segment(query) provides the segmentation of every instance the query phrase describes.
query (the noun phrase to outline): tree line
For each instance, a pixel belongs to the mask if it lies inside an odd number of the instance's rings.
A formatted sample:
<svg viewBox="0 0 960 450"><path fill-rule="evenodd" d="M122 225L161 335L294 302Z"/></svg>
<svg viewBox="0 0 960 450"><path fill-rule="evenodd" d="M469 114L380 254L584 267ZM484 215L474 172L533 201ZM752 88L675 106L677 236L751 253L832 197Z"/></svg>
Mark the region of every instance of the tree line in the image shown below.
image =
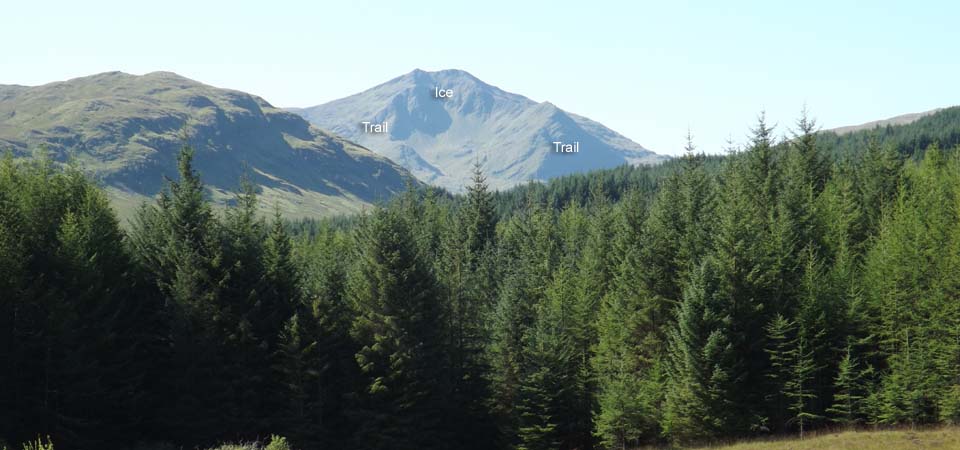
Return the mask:
<svg viewBox="0 0 960 450"><path fill-rule="evenodd" d="M626 449L648 444L688 444L845 426L953 423L960 419L960 154L932 144L913 160L875 138L844 158L836 158L804 113L787 139L780 140L761 116L747 144L722 158L707 158L688 141L686 154L660 171L626 168L567 179L553 188L530 186L508 193L491 193L479 168L464 195L415 189L354 219L328 223L292 224L258 215L256 188L243 181L233 206L214 212L186 147L180 154L179 174L152 203L144 205L127 231L120 226L102 191L74 169L58 170L48 161L2 161L0 171L0 438L11 445L50 435L59 448L121 449L152 441L190 447L284 435L298 448L416 449Z"/></svg>

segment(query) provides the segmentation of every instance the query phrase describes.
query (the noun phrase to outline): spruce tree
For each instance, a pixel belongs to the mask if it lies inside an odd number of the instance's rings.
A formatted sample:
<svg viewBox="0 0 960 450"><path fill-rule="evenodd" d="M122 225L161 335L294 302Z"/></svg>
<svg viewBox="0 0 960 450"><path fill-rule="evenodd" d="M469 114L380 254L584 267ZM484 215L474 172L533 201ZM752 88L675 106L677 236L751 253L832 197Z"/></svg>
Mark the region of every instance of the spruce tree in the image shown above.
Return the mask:
<svg viewBox="0 0 960 450"><path fill-rule="evenodd" d="M863 374L857 360L852 352L852 348L848 347L846 353L840 361L836 378L834 380L834 401L832 406L826 410L832 417L833 421L846 426L855 426L862 421L864 395Z"/></svg>
<svg viewBox="0 0 960 450"><path fill-rule="evenodd" d="M680 270L677 276L677 281L687 279L703 257L708 253L712 245L716 216L716 197L714 181L705 168L706 156L702 153L698 153L691 134L688 132L678 189L681 209L679 217L681 226L679 248L676 256Z"/></svg>
<svg viewBox="0 0 960 450"><path fill-rule="evenodd" d="M447 365L444 346L444 320L434 278L419 257L409 226L396 210L383 209L375 212L359 236L360 257L356 271L351 276L348 295L357 312L350 332L360 347L356 355L363 379L356 415L359 421L357 446L373 449L412 449L443 448L448 438L442 428L449 406L446 402L447 388L443 382Z"/></svg>
<svg viewBox="0 0 960 450"><path fill-rule="evenodd" d="M774 430L781 431L785 430L789 419L788 410L790 405L786 385L792 379L793 358L796 342L796 323L786 318L778 313L766 327L768 344L767 352L769 356L770 368L766 374L771 384L770 393L767 397L770 423Z"/></svg>
<svg viewBox="0 0 960 450"><path fill-rule="evenodd" d="M292 359L293 365L283 364L287 357L281 357L279 370L284 373L283 379L286 383L296 385L306 379L311 384L306 393L306 410L301 418L295 419L284 434L293 437L298 445L339 448L348 447L352 441L356 423L348 415L358 389L359 371L355 357L359 347L350 335L354 311L347 298L345 278L352 258L343 258L356 251L344 233L323 227L311 242L298 245L295 255L297 267L302 274L301 285L303 303L297 314L300 327L300 343L283 352L288 353L297 348L310 360L305 367L300 365L298 359ZM289 404L286 410L291 413L299 411L297 404ZM288 346L291 335L287 334L283 345ZM296 425L300 421L306 421L307 425L301 428Z"/></svg>
<svg viewBox="0 0 960 450"><path fill-rule="evenodd" d="M443 221L437 271L444 294L450 333L452 402L459 405L448 418L454 441L450 444L462 448L490 448L496 435L493 418L489 411L490 389L487 373L489 364L484 357L484 351L491 338L489 322L496 297L497 280L490 264L494 258L496 218L490 193L480 167L475 165L472 185L468 186L465 202L451 220Z"/></svg>
<svg viewBox="0 0 960 450"><path fill-rule="evenodd" d="M809 423L822 417L812 411L811 403L818 397L813 385L813 380L818 368L813 358L813 353L807 343L807 339L803 331L798 328L797 323L777 314L766 328L769 342L767 351L769 355L771 368L768 375L776 394L772 399L771 411L775 411L770 420L776 429L783 430L792 425L796 426L802 439Z"/></svg>
<svg viewBox="0 0 960 450"><path fill-rule="evenodd" d="M148 412L143 399L143 379L147 374L150 343L142 332L151 316L150 295L138 296L118 222L103 193L75 169L58 170L47 158L15 164L9 158L0 164L0 226L5 234L0 240L0 264L3 293L0 297L0 321L5 326L0 338L0 375L5 385L0 415L8 420L0 427L0 439L19 441L38 434L50 435L55 442L69 443L76 448L115 448L131 441L142 429L137 428Z"/></svg>
<svg viewBox="0 0 960 450"><path fill-rule="evenodd" d="M664 318L652 302L648 302L642 282L636 275L642 266L639 245L646 209L643 198L636 191L625 195L616 212L609 252L611 276L610 287L601 299L597 319L598 340L592 361L592 366L596 377L598 410L594 416L594 433L602 445L608 448L624 448L655 440L659 437L658 410L662 395L659 359L662 355Z"/></svg>
<svg viewBox="0 0 960 450"><path fill-rule="evenodd" d="M501 243L499 256L503 270L503 279L491 321L491 341L486 353L492 369L489 374L492 393L491 409L496 418L504 446L517 445L519 422L517 407L521 383L526 375L524 352L528 334L536 319L535 310L545 302L546 288L549 284L551 272L559 259L554 218L541 207L535 205L505 223L503 230L497 241Z"/></svg>
<svg viewBox="0 0 960 450"><path fill-rule="evenodd" d="M545 304L540 307L536 323L526 335L523 349L522 376L519 387L517 408L518 414L518 449L537 450L583 448L583 432L589 433L589 428L583 429L577 417L587 411L578 408L578 398L583 387L579 382L576 345L571 332L571 323L575 319L570 315L569 280L564 280L562 272L556 283L551 287Z"/></svg>
<svg viewBox="0 0 960 450"><path fill-rule="evenodd" d="M744 418L737 405L743 401L739 396L743 389L739 385L744 378L743 363L737 360L735 343L731 338L735 310L731 308L728 291L716 261L707 257L684 289L684 299L679 308L676 326L670 330L668 377L663 424L665 435L675 443L697 442L725 435L733 435L744 431Z"/></svg>
<svg viewBox="0 0 960 450"><path fill-rule="evenodd" d="M234 383L223 383L224 370L230 367L227 348L229 330L235 330L237 320L226 299L221 296L220 287L229 273L223 265L223 250L219 233L220 229L209 204L204 197L204 188L198 173L193 168L193 150L189 147L183 147L178 158L179 177L177 181L169 180L154 206L144 205L137 214L131 236L134 254L148 281L157 287L164 299L164 315L170 358L160 382L165 384L164 389L175 394L166 397L158 409L159 418L156 427L187 442L212 442L224 438L230 427L231 412L223 409L237 400Z"/></svg>
<svg viewBox="0 0 960 450"><path fill-rule="evenodd" d="M723 336L735 356L728 366L731 404L727 414L729 434L743 434L752 429L762 428L764 421L762 415L765 392L757 387L764 385L767 363L764 327L773 313L782 309L784 304L783 272L777 250L780 246L774 228L778 172L772 153L772 132L762 117L755 129L751 147L728 162L722 177L722 188L712 259L713 271L721 281L718 296L722 296L726 323Z"/></svg>
<svg viewBox="0 0 960 450"><path fill-rule="evenodd" d="M497 218L494 208L493 197L479 163L475 163L473 170L471 184L467 186L466 201L461 222L462 226L466 233L466 247L473 260L474 267L480 255L491 245L495 242Z"/></svg>
<svg viewBox="0 0 960 450"><path fill-rule="evenodd" d="M813 358L813 353L807 345L805 336L801 333L797 339L796 345L790 355L792 360L791 377L784 386L786 394L790 402L789 409L792 415L790 421L798 427L800 438L804 438L805 430L809 423L822 419L821 416L812 411L811 402L817 399L817 395L812 385L815 374L818 368Z"/></svg>

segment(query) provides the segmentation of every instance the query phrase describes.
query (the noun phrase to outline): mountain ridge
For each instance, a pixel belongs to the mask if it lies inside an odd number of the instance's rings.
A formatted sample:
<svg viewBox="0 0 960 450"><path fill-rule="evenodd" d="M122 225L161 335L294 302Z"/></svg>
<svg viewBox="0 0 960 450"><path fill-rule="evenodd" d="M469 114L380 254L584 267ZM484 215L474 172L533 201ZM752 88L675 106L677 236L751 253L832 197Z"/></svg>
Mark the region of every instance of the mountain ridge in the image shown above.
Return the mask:
<svg viewBox="0 0 960 450"><path fill-rule="evenodd" d="M451 69L432 72L417 69L358 93L313 107L287 109L302 115L315 125L359 143L401 164L423 181L458 192L467 184L474 164L479 162L493 188L506 188L531 180L543 180L562 175L626 164L658 163L669 157L658 155L597 122L562 109L548 101L538 102L487 83L466 71ZM580 154L558 154L553 151L555 141L580 142ZM381 135L367 133L359 126L363 122L380 123L389 122L389 132ZM452 98L434 98L435 89L452 89Z"/></svg>

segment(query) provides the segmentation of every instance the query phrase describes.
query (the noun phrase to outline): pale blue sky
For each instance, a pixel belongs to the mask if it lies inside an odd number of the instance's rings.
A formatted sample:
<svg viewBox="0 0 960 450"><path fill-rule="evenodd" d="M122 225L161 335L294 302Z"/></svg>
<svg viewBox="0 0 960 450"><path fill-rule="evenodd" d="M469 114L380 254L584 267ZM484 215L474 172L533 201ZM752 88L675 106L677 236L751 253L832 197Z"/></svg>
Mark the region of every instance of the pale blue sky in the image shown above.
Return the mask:
<svg viewBox="0 0 960 450"><path fill-rule="evenodd" d="M492 84L597 120L655 151L679 154L688 126L702 149L717 153L729 137L740 143L761 109L785 133L805 103L824 128L841 126L960 103L960 5L950 1L818 1L786 2L756 1L587 1L561 6L559 1L484 0L475 2L377 1L161 1L148 3L125 0L72 2L14 1L4 4L0 40L0 83L33 85L112 70L140 74L157 70L173 71L209 84L252 92L279 106L309 106L346 96L415 69L463 69Z"/></svg>

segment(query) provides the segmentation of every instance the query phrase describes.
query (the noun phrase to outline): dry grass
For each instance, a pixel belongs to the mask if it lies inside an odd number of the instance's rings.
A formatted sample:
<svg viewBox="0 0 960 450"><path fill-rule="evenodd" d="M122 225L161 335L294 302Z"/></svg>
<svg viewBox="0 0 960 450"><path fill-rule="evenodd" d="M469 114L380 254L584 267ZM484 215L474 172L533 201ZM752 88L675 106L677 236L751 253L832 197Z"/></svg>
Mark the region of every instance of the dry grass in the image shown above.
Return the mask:
<svg viewBox="0 0 960 450"><path fill-rule="evenodd" d="M836 449L865 450L899 450L936 449L953 450L960 449L960 428L946 427L924 430L848 431L822 434L801 440L784 438L779 440L757 441L721 446L702 447L704 449L729 450L832 450Z"/></svg>

